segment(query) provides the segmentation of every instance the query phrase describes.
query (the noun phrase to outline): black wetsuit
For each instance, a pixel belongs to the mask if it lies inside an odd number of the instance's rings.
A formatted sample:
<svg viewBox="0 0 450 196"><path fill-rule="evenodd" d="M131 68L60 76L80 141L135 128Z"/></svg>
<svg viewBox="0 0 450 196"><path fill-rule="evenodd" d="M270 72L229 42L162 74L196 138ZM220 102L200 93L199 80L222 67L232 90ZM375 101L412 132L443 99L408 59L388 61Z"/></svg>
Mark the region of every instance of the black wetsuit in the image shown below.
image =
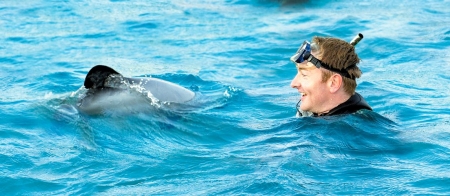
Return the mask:
<svg viewBox="0 0 450 196"><path fill-rule="evenodd" d="M322 114L319 116L330 116L334 115L347 114L354 113L359 110L363 109L372 110L372 109L367 103L361 95L357 93L356 93L350 97L347 101L339 105L328 112L329 113ZM313 115L314 117L318 117L319 115L315 113Z"/></svg>

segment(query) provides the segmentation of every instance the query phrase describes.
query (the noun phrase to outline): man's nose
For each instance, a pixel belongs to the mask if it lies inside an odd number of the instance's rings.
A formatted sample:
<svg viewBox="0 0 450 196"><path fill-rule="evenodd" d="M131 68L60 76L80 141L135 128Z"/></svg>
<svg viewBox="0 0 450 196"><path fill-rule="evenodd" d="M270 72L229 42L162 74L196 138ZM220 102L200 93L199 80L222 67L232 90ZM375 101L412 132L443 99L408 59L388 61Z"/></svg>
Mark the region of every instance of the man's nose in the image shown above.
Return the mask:
<svg viewBox="0 0 450 196"><path fill-rule="evenodd" d="M293 88L299 88L301 84L300 85L299 78L299 74L297 74L293 79L291 82L290 86Z"/></svg>

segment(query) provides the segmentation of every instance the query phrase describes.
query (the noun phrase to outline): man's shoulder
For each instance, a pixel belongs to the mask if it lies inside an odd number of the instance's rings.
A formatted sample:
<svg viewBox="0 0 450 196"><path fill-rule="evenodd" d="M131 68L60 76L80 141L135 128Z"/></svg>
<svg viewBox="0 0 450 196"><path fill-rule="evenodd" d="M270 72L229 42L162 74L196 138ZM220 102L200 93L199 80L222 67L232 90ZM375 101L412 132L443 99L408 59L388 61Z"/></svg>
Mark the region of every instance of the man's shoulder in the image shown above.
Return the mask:
<svg viewBox="0 0 450 196"><path fill-rule="evenodd" d="M361 109L365 109L372 110L372 109L368 103L366 101L359 93L355 92L355 94L349 99L352 99L352 97L355 97L354 100L355 98L354 102L355 106L361 107Z"/></svg>
<svg viewBox="0 0 450 196"><path fill-rule="evenodd" d="M327 116L331 115L348 114L357 112L359 110L363 109L372 110L372 109L362 96L358 93L355 92L348 100L331 110L330 111L327 115Z"/></svg>

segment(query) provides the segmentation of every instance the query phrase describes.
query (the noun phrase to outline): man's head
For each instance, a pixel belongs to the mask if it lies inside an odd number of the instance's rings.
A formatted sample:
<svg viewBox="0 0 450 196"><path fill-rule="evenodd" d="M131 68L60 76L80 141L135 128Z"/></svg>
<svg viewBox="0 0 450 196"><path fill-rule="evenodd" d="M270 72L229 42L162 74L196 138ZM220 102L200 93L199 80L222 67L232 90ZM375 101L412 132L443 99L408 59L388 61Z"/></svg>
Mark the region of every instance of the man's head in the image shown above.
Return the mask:
<svg viewBox="0 0 450 196"><path fill-rule="evenodd" d="M334 38L314 37L312 41L312 45L316 45L315 52L314 56L320 60L324 63L335 69L342 70L347 73L349 77L342 77L343 81L343 88L348 94L353 95L355 91L357 85L355 79L361 76L361 71L356 65L361 61L355 51L355 47L348 43L342 40ZM322 78L324 82L330 78L335 72L330 71L326 69L322 69L323 73L323 78Z"/></svg>
<svg viewBox="0 0 450 196"><path fill-rule="evenodd" d="M325 112L335 107L339 104L343 102L355 93L356 85L355 79L361 77L361 70L356 66L360 61L355 51L354 46L342 40L332 38L314 37L310 45L304 47L306 52L300 50L290 59L296 62L298 73L290 85L295 88L302 94L301 101L302 99L301 109L304 111L310 111L316 113Z"/></svg>

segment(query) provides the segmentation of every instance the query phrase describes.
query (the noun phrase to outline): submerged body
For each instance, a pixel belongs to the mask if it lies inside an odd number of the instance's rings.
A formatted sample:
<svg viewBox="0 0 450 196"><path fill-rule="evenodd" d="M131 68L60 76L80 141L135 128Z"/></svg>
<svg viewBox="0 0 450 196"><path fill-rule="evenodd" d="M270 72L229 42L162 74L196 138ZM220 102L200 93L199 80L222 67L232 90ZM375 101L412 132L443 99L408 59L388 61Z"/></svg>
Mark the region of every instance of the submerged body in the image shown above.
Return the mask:
<svg viewBox="0 0 450 196"><path fill-rule="evenodd" d="M90 70L86 77L84 84L87 91L83 97L79 100L78 109L84 112L92 114L101 113L107 109L131 109L129 108L138 109L145 108L158 101L160 102L175 103L184 103L192 100L195 95L195 93L183 87L173 83L159 79L151 78L130 78L124 77L119 73L109 67L101 65L97 65Z"/></svg>
<svg viewBox="0 0 450 196"><path fill-rule="evenodd" d="M340 104L328 112L324 114L323 114L319 116L329 116L336 115L349 114L354 113L360 110L366 109L367 110L372 110L372 109L365 100L359 93L355 93L355 94L351 96L348 100L341 104ZM318 117L319 115L320 114L316 113L306 112L300 109L297 114L298 117L303 116L309 116ZM297 103L300 104L300 101ZM299 107L297 104L297 108Z"/></svg>

